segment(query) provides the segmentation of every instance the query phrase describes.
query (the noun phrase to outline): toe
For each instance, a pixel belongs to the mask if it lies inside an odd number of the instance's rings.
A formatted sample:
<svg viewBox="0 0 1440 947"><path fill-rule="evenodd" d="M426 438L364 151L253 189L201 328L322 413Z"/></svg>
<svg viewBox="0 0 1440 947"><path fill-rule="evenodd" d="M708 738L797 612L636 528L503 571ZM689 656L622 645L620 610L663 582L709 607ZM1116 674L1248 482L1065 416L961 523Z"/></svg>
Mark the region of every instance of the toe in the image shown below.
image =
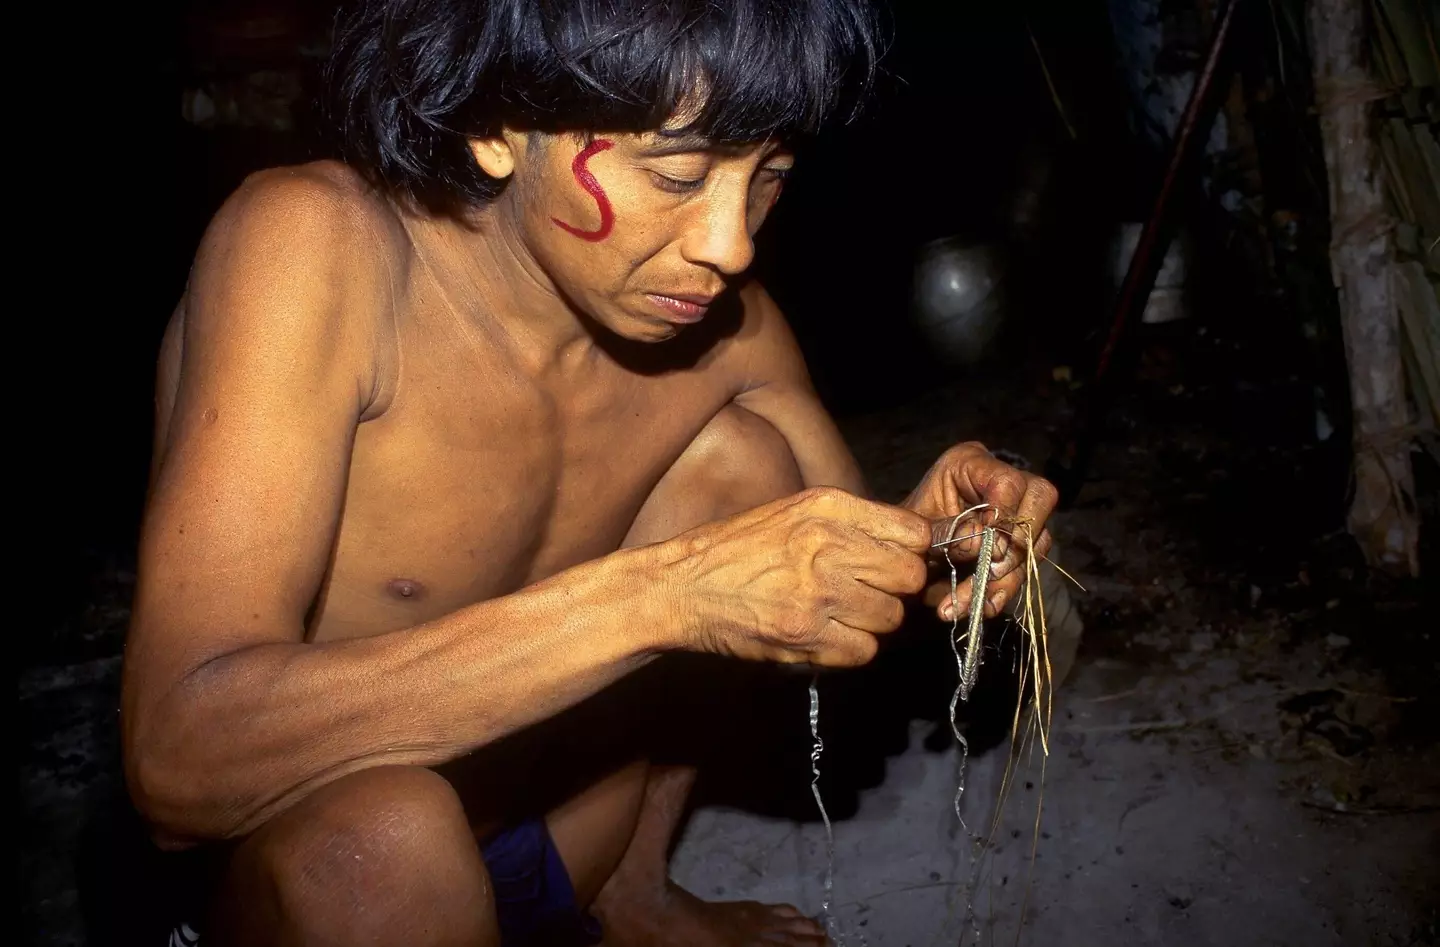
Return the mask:
<svg viewBox="0 0 1440 947"><path fill-rule="evenodd" d="M813 945L826 943L826 932L823 924L815 919L805 915L791 905L767 905L771 917L769 927L778 943L801 945Z"/></svg>

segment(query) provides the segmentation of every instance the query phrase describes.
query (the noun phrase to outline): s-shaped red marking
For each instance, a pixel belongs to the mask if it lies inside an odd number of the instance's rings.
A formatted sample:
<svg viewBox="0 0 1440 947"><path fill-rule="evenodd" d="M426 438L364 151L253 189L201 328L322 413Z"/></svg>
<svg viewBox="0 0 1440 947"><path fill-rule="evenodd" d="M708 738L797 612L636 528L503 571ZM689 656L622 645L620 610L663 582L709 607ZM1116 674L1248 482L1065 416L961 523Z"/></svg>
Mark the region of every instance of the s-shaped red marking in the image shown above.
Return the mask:
<svg viewBox="0 0 1440 947"><path fill-rule="evenodd" d="M588 168L588 162L595 154L613 147L613 142L605 139L597 139L577 154L572 163L572 173L581 187L595 199L600 217L599 227L592 231L583 230L553 217L552 222L566 231L579 238L592 242L597 242L607 238L613 226L614 215L609 201L601 186Z"/></svg>

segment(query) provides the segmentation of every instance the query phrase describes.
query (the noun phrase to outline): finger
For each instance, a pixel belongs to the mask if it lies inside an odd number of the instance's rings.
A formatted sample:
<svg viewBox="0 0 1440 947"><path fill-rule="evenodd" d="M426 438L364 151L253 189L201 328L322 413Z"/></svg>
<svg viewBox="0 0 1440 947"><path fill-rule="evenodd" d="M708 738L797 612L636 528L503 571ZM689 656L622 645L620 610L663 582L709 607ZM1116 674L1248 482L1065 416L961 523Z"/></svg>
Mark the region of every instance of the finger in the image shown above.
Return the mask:
<svg viewBox="0 0 1440 947"><path fill-rule="evenodd" d="M883 634L896 630L904 620L904 606L900 598L880 591L859 581L852 581L850 588L843 591L828 611L829 617L848 627L872 634Z"/></svg>
<svg viewBox="0 0 1440 947"><path fill-rule="evenodd" d="M931 530L929 521L919 514L899 506L866 500L847 494L841 494L839 514L852 527L881 542L893 543L915 553L924 553L931 546Z"/></svg>
<svg viewBox="0 0 1440 947"><path fill-rule="evenodd" d="M1038 537L1043 531L1049 518L1058 502L1059 496L1057 488L1047 480L1037 477L1029 477L1022 497L1017 508L1017 518L1021 521L1029 524L1028 531L1020 531L1022 540L1027 537Z"/></svg>
<svg viewBox="0 0 1440 947"><path fill-rule="evenodd" d="M1053 537L1049 530L1042 531L1035 545L1035 552L1038 557L1044 557L1048 555L1053 545Z"/></svg>
<svg viewBox="0 0 1440 947"><path fill-rule="evenodd" d="M944 596L937 609L938 616L944 621L964 620L969 613L973 584L973 576L960 582L953 597L947 584L944 590Z"/></svg>
<svg viewBox="0 0 1440 947"><path fill-rule="evenodd" d="M988 583L986 590L986 599L987 605L985 613L986 617L993 617L998 614L1006 604L1015 600L1025 576L1022 571L1014 571L1002 579Z"/></svg>
<svg viewBox="0 0 1440 947"><path fill-rule="evenodd" d="M976 497L1005 514L1011 514L1019 509L1027 493L1028 480L1033 479L1021 471L995 458L987 452L982 456L969 459L961 468L963 478L968 481L970 489L965 492Z"/></svg>
<svg viewBox="0 0 1440 947"><path fill-rule="evenodd" d="M1022 566L1028 557L1022 546L1025 539L1025 531L1020 531L1022 543L1010 548L1003 558L997 558L992 561L990 576L992 580L998 580L1006 577L1017 571L1018 567ZM1040 533L1034 544L1034 553L1037 561L1043 561L1053 544L1052 535L1046 530Z"/></svg>
<svg viewBox="0 0 1440 947"><path fill-rule="evenodd" d="M1023 562L1023 553L1019 545L1008 545L1002 550L998 536L989 572L989 578L993 580L1001 579L1013 572Z"/></svg>
<svg viewBox="0 0 1440 947"><path fill-rule="evenodd" d="M994 618L1000 615L1012 598L1014 591L1002 587L1000 588L987 588L987 598L983 613L985 618Z"/></svg>
<svg viewBox="0 0 1440 947"><path fill-rule="evenodd" d="M965 517L949 517L930 520L931 528L931 543L929 556L936 561L945 562L947 557L953 562L972 561L978 556L982 540L983 524L981 520L983 512Z"/></svg>
<svg viewBox="0 0 1440 947"><path fill-rule="evenodd" d="M843 565L837 563L834 567L836 571L879 591L890 595L905 596L918 594L923 590L929 577L929 569L925 558L895 544L868 540L844 552L851 559Z"/></svg>
<svg viewBox="0 0 1440 947"><path fill-rule="evenodd" d="M983 614L987 619L1000 615L1008 603L1014 600L1024 579L1023 573L1015 572L1003 580L988 582L986 588L986 602ZM970 612L973 583L973 577L959 585L955 597L958 601L959 609L955 609L948 591L937 607L937 614L944 622L967 618Z"/></svg>
<svg viewBox="0 0 1440 947"><path fill-rule="evenodd" d="M831 618L807 658L810 663L818 667L835 668L847 668L861 666L870 662L878 651L878 641L874 635L847 626Z"/></svg>

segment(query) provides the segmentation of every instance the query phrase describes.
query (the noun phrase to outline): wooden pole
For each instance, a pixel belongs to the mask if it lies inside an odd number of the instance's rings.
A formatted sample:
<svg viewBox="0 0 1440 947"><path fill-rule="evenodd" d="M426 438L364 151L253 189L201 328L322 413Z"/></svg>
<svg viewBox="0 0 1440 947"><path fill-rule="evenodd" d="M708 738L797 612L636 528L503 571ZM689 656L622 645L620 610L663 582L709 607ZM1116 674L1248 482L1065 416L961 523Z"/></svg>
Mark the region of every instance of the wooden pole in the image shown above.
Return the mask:
<svg viewBox="0 0 1440 947"><path fill-rule="evenodd" d="M1391 222L1385 207L1383 174L1371 116L1372 103L1387 93L1365 69L1369 41L1366 0L1308 0L1308 17L1316 100L1329 183L1332 279L1337 288L1350 381L1354 434L1353 497L1346 524L1372 567L1395 573L1418 574L1418 520L1409 452L1412 432L1405 393L1398 308L1393 294Z"/></svg>

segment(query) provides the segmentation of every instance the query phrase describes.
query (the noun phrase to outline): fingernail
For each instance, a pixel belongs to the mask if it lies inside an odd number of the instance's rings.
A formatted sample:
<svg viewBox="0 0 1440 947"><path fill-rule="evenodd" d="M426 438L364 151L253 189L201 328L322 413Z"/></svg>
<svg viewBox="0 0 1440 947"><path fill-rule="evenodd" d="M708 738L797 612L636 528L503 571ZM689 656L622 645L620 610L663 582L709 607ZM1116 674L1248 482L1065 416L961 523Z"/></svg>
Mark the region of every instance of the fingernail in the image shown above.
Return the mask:
<svg viewBox="0 0 1440 947"><path fill-rule="evenodd" d="M992 560L990 571L990 578L993 580L1001 579L1012 571L1018 562L1007 557L1002 559Z"/></svg>
<svg viewBox="0 0 1440 947"><path fill-rule="evenodd" d="M953 621L955 617L955 608L953 602L947 602L941 605L940 611L941 619L949 621Z"/></svg>
<svg viewBox="0 0 1440 947"><path fill-rule="evenodd" d="M999 612L1005 601L1005 593L1002 591L997 591L990 597L989 602L990 606L994 611Z"/></svg>

